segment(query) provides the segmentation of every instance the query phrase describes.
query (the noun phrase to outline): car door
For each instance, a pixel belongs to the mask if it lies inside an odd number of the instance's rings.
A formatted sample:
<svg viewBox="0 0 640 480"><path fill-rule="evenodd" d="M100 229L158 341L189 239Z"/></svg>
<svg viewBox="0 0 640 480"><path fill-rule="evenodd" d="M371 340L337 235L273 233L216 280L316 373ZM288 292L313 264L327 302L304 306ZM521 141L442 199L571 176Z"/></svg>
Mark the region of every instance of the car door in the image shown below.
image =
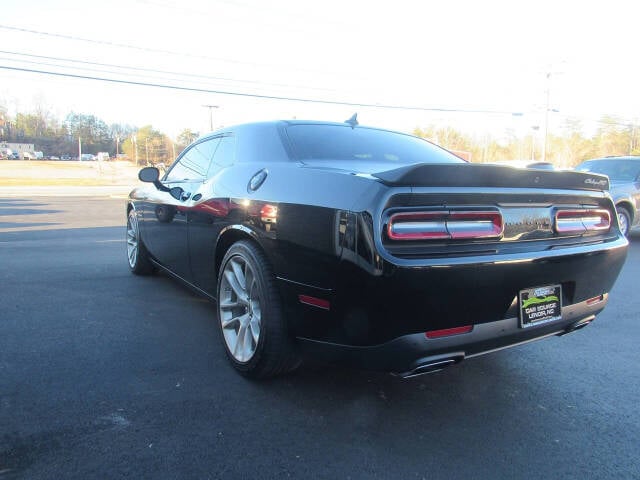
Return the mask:
<svg viewBox="0 0 640 480"><path fill-rule="evenodd" d="M197 201L189 212L188 217L190 262L194 281L196 285L209 294L214 295L216 290L215 257L216 242L219 234L226 225L236 222L238 213L242 211L239 205L231 201L229 194L220 183L219 174L225 169L232 166L235 161L236 137L232 134L228 133L221 137L215 152L207 174L207 179L196 195Z"/></svg>
<svg viewBox="0 0 640 480"><path fill-rule="evenodd" d="M147 200L144 214L145 232L145 242L150 252L160 263L185 280L192 281L191 271L189 261L187 220L189 211L195 203L193 199L194 193L204 182L219 139L205 139L192 145L177 159L160 182L170 191L155 190Z"/></svg>

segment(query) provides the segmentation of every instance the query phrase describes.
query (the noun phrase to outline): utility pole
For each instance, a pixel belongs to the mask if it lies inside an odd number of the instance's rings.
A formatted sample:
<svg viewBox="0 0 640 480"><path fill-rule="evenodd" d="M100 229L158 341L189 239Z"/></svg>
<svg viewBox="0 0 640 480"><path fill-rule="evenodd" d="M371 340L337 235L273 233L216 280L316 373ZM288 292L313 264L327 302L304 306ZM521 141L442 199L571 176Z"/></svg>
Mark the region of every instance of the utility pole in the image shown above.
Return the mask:
<svg viewBox="0 0 640 480"><path fill-rule="evenodd" d="M79 137L78 140L78 161L81 161L81 145L82 147L81 141L81 137Z"/></svg>
<svg viewBox="0 0 640 480"><path fill-rule="evenodd" d="M201 105L204 107L209 109L210 125L210 131L213 131L212 110L215 108L216 109L220 107L217 105Z"/></svg>

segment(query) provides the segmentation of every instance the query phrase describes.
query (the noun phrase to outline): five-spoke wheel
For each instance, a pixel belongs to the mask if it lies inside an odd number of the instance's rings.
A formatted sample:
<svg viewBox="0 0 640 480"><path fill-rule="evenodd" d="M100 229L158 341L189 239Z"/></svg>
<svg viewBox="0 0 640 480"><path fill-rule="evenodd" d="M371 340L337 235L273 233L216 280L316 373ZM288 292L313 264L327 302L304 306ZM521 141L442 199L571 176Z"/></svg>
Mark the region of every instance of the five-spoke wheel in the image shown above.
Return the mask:
<svg viewBox="0 0 640 480"><path fill-rule="evenodd" d="M127 219L126 239L127 245L127 253L129 265L132 272L139 275L144 275L152 273L153 267L149 259L148 253L141 239L138 220L136 214L136 212L133 208L129 213Z"/></svg>
<svg viewBox="0 0 640 480"><path fill-rule="evenodd" d="M241 241L232 245L226 253L221 263L218 278L218 309L219 325L227 354L234 367L244 375L252 377L269 377L292 370L299 364L282 311L274 276L269 263L263 252L252 241Z"/></svg>
<svg viewBox="0 0 640 480"><path fill-rule="evenodd" d="M255 277L254 271L246 259L241 255L234 255L226 264L222 272L221 287L219 302L219 311L222 330L227 347L235 359L239 362L248 362L254 355L260 339L261 319L261 296L260 287Z"/></svg>

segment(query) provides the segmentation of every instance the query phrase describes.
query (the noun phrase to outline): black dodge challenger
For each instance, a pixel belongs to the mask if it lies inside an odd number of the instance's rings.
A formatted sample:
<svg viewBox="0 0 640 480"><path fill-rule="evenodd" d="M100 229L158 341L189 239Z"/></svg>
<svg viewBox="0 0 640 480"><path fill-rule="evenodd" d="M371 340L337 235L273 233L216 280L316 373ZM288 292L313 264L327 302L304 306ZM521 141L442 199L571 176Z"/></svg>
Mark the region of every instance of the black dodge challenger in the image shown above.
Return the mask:
<svg viewBox="0 0 640 480"><path fill-rule="evenodd" d="M588 325L603 308L626 257L628 241L620 231L606 176L568 171L546 171L469 163L424 140L401 133L359 126L356 121L337 123L301 121L279 121L240 125L208 134L187 147L161 179L155 167L143 168L138 177L149 184L133 190L127 202L127 250L130 269L136 274L149 274L160 268L217 303L217 322L229 360L240 373L254 377L267 377L290 371L307 357L391 372L406 377L432 372L474 356L553 335L563 335Z"/></svg>

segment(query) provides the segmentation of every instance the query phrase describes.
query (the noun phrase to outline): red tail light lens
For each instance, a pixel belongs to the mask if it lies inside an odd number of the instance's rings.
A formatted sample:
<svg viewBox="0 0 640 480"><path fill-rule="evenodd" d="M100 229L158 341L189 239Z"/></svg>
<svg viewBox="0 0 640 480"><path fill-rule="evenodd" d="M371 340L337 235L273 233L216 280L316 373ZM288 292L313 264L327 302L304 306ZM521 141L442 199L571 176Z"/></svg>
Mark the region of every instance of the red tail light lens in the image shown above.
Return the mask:
<svg viewBox="0 0 640 480"><path fill-rule="evenodd" d="M392 240L434 240L485 239L500 238L504 230L503 218L499 211L455 211L400 212L390 216L387 226L387 235Z"/></svg>
<svg viewBox="0 0 640 480"><path fill-rule="evenodd" d="M555 217L555 229L557 233L567 233L578 234L595 231L604 231L609 230L611 223L611 215L609 211L605 209L578 209L574 210L557 210Z"/></svg>
<svg viewBox="0 0 640 480"><path fill-rule="evenodd" d="M446 239L451 238L446 227L446 218L448 215L448 211L434 211L432 212L422 212L398 213L391 216L387 228L387 232L390 239L395 240L417 240Z"/></svg>

